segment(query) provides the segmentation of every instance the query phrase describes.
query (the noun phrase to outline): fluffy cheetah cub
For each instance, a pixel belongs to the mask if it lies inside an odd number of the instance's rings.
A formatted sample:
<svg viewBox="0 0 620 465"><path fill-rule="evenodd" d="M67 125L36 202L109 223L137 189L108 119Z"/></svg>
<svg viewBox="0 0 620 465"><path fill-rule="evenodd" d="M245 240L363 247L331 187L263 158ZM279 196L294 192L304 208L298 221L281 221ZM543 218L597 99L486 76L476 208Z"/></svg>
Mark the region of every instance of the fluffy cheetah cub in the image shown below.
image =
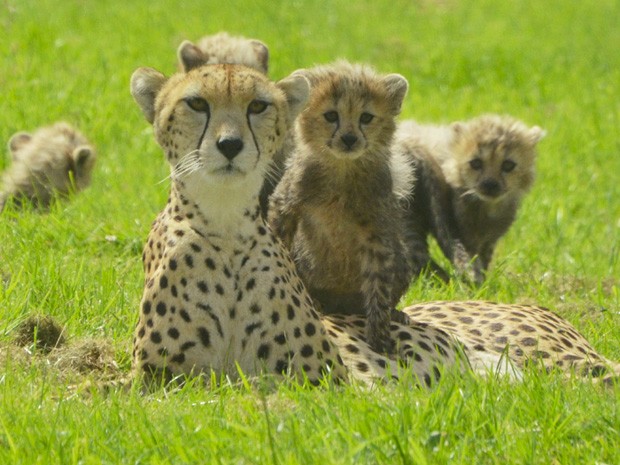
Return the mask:
<svg viewBox="0 0 620 465"><path fill-rule="evenodd" d="M427 237L430 233L435 237L442 251L460 273L477 283L482 282L491 260L496 243L507 231L514 220L521 200L531 187L535 176L536 145L546 133L538 126L530 127L509 116L485 115L466 122L459 122L443 127L419 125L411 121L401 123L397 131L395 149L414 161L416 181L408 212L408 245L414 264L414 272L418 273L427 265L446 281L449 276L429 257Z"/></svg>
<svg viewBox="0 0 620 465"><path fill-rule="evenodd" d="M4 208L5 202L12 197L17 205L21 205L24 200L31 201L35 206L47 208L56 196L67 196L72 190L79 191L87 187L90 183L92 170L96 159L95 150L80 132L65 122L58 122L51 126L40 128L33 133L19 132L13 135L8 144L12 159L12 164L3 175L3 189L0 195L0 211Z"/></svg>
<svg viewBox="0 0 620 465"><path fill-rule="evenodd" d="M401 197L410 189L410 181L403 176L407 171L400 161L391 156L390 147L395 127L395 121L408 88L407 80L399 74L379 75L367 66L339 62L333 64L295 72L308 78L311 85L311 95L307 108L298 117L296 129L296 146L283 176L271 199L269 217L272 228L291 251L299 272L312 295L324 313L348 313L361 310L367 317L367 339L373 349L382 352L391 350L389 332L391 315L403 322L407 319L393 309L410 282L402 241L403 237Z"/></svg>
<svg viewBox="0 0 620 465"><path fill-rule="evenodd" d="M241 64L255 69L264 74L268 73L269 52L267 46L261 41L238 36L231 36L225 32L223 32L201 38L196 45L187 40L182 42L177 52L180 67L185 72L206 64Z"/></svg>

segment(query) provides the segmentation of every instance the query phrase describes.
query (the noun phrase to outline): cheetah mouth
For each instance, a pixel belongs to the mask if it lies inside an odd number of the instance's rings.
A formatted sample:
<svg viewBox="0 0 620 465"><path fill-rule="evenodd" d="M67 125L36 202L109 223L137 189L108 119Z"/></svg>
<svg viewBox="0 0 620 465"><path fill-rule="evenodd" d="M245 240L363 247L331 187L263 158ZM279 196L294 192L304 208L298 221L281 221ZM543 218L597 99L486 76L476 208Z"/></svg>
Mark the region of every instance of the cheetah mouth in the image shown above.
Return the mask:
<svg viewBox="0 0 620 465"><path fill-rule="evenodd" d="M483 192L479 191L476 191L476 195L480 200L491 203L502 201L505 196L506 192L490 193Z"/></svg>
<svg viewBox="0 0 620 465"><path fill-rule="evenodd" d="M234 165L230 163L222 167L216 169L212 171L212 174L223 176L245 175L245 171Z"/></svg>
<svg viewBox="0 0 620 465"><path fill-rule="evenodd" d="M363 154L363 150L353 149L338 149L332 151L333 155L336 159L345 160L354 160L358 158Z"/></svg>

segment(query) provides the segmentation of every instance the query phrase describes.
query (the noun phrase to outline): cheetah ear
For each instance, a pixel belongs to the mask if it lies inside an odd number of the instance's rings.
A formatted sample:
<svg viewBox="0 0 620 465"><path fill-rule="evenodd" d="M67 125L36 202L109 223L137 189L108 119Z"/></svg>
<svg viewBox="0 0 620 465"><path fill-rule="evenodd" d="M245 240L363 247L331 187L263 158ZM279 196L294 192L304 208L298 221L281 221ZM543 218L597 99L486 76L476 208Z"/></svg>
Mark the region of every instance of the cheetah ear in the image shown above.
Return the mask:
<svg viewBox="0 0 620 465"><path fill-rule="evenodd" d="M450 124L449 127L451 131L453 139L459 139L462 135L466 133L467 129L467 123L458 121Z"/></svg>
<svg viewBox="0 0 620 465"><path fill-rule="evenodd" d="M262 42L258 40L251 40L251 43L254 50L256 56L258 60L261 65L261 71L266 75L268 71L269 53L268 47Z"/></svg>
<svg viewBox="0 0 620 465"><path fill-rule="evenodd" d="M140 107L147 121L152 124L154 120L155 112L155 100L157 95L165 83L167 79L163 74L152 68L144 67L140 67L131 76L130 90L133 97Z"/></svg>
<svg viewBox="0 0 620 465"><path fill-rule="evenodd" d="M305 78L309 85L309 90L312 86L311 74L309 70L304 68L302 68L294 71L289 77L301 77Z"/></svg>
<svg viewBox="0 0 620 465"><path fill-rule="evenodd" d="M72 156L75 163L76 168L80 173L89 172L94 165L96 158L96 154L94 150L91 146L87 145L81 145L74 149Z"/></svg>
<svg viewBox="0 0 620 465"><path fill-rule="evenodd" d="M32 139L32 135L26 132L18 132L11 137L8 144L9 149L12 155L14 161L18 159L16 152L25 145Z"/></svg>
<svg viewBox="0 0 620 465"><path fill-rule="evenodd" d="M536 145L539 142L547 135L547 132L543 129L538 126L534 126L528 130L527 133L527 138L529 142L530 142L532 146Z"/></svg>
<svg viewBox="0 0 620 465"><path fill-rule="evenodd" d="M188 40L182 42L177 51L177 55L180 67L181 67L183 72L187 72L195 68L197 68L207 63L208 59L204 52L198 47Z"/></svg>
<svg viewBox="0 0 620 465"><path fill-rule="evenodd" d="M453 146L463 140L467 137L468 127L467 122L457 121L449 124L447 133L445 137L445 141L449 146Z"/></svg>
<svg viewBox="0 0 620 465"><path fill-rule="evenodd" d="M388 101L391 105L393 114L396 115L400 113L402 104L405 96L408 90L408 82L405 77L399 74L389 74L382 79L382 81L385 86L388 93Z"/></svg>
<svg viewBox="0 0 620 465"><path fill-rule="evenodd" d="M291 75L279 81L276 85L285 93L289 108L289 122L292 122L296 117L304 108L309 97L310 87L307 79L300 73L296 71Z"/></svg>

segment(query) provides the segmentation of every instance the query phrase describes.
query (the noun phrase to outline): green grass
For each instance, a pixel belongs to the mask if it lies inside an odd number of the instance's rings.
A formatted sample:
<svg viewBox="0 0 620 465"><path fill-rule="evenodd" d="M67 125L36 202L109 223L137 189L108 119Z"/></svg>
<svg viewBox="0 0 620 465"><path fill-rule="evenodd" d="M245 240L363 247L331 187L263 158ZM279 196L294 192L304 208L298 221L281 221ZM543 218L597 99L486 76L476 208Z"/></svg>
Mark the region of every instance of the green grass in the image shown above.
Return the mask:
<svg viewBox="0 0 620 465"><path fill-rule="evenodd" d="M120 370L127 370L133 329L142 287L141 248L155 214L165 204L167 167L147 125L129 94L129 76L138 66L152 66L170 75L175 69L175 49L181 41L224 30L261 39L271 47L271 75L278 79L299 68L340 58L371 63L382 72L400 72L411 81L402 116L430 122L448 122L488 112L508 113L547 129L549 135L540 145L537 183L521 209L518 220L498 248L489 281L477 291L456 283L444 287L415 282L405 301L476 298L548 305L573 323L607 357L620 360L620 58L618 52L620 7L615 0L518 0L508 3L489 0L255 1L96 1L5 0L0 7L0 109L0 139L62 119L77 125L96 145L99 155L92 186L69 203L57 204L48 215L29 212L0 215L0 342L5 346L14 336L14 330L29 314L51 314L64 324L71 342L94 337L112 343ZM336 390L309 390L283 385L274 391L224 386L212 392L189 385L177 392L144 396L134 391L78 396L66 388L72 380L48 360L24 365L23 353L0 357L0 463L28 464L169 463L480 463L515 464L620 463L620 386L608 389L530 372L522 385L448 375L433 392L418 390L406 383L365 391L353 386ZM0 158L0 169L8 164L8 156Z"/></svg>

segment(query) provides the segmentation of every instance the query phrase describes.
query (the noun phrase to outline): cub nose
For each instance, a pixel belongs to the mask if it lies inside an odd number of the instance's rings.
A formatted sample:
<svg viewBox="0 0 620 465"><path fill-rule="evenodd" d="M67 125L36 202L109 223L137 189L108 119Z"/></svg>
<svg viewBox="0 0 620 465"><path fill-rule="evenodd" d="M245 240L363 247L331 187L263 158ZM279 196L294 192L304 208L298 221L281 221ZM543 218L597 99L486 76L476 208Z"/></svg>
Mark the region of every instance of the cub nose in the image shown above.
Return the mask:
<svg viewBox="0 0 620 465"><path fill-rule="evenodd" d="M351 149L358 139L358 137L351 133L348 133L341 136L341 140L348 149Z"/></svg>
<svg viewBox="0 0 620 465"><path fill-rule="evenodd" d="M243 141L239 138L223 138L218 140L216 144L217 148L228 160L232 160L243 148Z"/></svg>
<svg viewBox="0 0 620 465"><path fill-rule="evenodd" d="M479 188L480 192L490 197L497 197L501 192L501 188L500 184L497 180L493 179L485 179L480 183Z"/></svg>

